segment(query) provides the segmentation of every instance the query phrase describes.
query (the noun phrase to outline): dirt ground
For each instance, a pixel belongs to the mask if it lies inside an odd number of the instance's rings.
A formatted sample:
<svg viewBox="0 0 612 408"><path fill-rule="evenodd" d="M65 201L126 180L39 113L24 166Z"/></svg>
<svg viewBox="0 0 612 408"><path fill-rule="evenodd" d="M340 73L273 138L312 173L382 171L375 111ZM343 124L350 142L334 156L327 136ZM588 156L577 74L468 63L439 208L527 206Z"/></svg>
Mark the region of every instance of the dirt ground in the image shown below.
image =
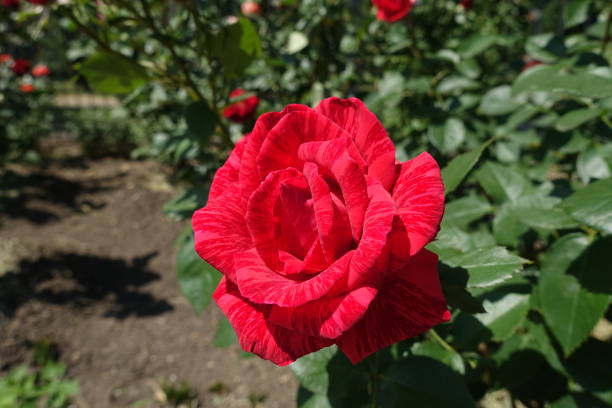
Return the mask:
<svg viewBox="0 0 612 408"><path fill-rule="evenodd" d="M42 341L56 342L60 360L68 366L68 376L79 381L81 391L75 402L78 407L164 407L162 384L187 382L197 393L199 403L205 407L294 407L297 384L288 368L280 368L257 358L241 358L238 346L219 350L212 343L219 311L214 304L197 317L178 289L174 265L176 253L173 241L186 224L168 219L162 212L161 207L173 194L173 189L166 179L167 170L157 163L109 159L82 161L77 159L56 161L42 168L16 168L16 174L27 178L31 186L0 218L0 374L31 358L32 345Z"/></svg>

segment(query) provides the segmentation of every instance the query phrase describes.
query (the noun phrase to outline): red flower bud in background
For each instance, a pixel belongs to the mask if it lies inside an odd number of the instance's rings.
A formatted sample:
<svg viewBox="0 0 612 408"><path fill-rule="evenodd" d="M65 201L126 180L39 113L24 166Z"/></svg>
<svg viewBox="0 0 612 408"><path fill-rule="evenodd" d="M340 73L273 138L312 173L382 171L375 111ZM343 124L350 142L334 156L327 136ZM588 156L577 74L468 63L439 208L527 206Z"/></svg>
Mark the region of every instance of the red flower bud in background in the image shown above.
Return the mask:
<svg viewBox="0 0 612 408"><path fill-rule="evenodd" d="M24 59L15 59L12 66L11 67L12 71L17 75L22 75L26 74L29 70L31 65L30 62Z"/></svg>
<svg viewBox="0 0 612 408"><path fill-rule="evenodd" d="M46 5L50 4L54 0L25 0L32 4L45 6Z"/></svg>
<svg viewBox="0 0 612 408"><path fill-rule="evenodd" d="M521 70L521 72L528 70L528 69L538 65L541 65L542 63L541 61L533 59L530 59L526 61L525 64Z"/></svg>
<svg viewBox="0 0 612 408"><path fill-rule="evenodd" d="M471 9L473 6L473 0L460 0L458 4L458 5L462 7L466 10Z"/></svg>
<svg viewBox="0 0 612 408"><path fill-rule="evenodd" d="M246 121L251 118L252 118L259 103L259 98L254 95L242 100L231 104L223 110L223 116L234 122L241 123ZM231 98L235 98L246 93L243 89L234 89L229 96Z"/></svg>
<svg viewBox="0 0 612 408"><path fill-rule="evenodd" d="M19 0L2 0L2 2L1 4L5 7L10 7L15 8L19 7L20 3Z"/></svg>
<svg viewBox="0 0 612 408"><path fill-rule="evenodd" d="M259 3L252 1L246 1L241 4L241 11L243 15L248 16L255 15L259 15L261 12L261 8L259 4Z"/></svg>
<svg viewBox="0 0 612 408"><path fill-rule="evenodd" d="M50 70L46 65L42 64L37 64L37 65L33 67L32 71L31 71L33 76L38 77L48 76L49 75L51 71Z"/></svg>
<svg viewBox="0 0 612 408"><path fill-rule="evenodd" d="M9 54L0 54L0 64L7 63L12 60L12 56Z"/></svg>
<svg viewBox="0 0 612 408"><path fill-rule="evenodd" d="M19 87L20 91L24 93L30 93L34 91L35 90L34 86L30 83L21 83Z"/></svg>
<svg viewBox="0 0 612 408"><path fill-rule="evenodd" d="M389 22L394 22L399 20L408 14L417 0L372 0L373 5L378 8L377 19Z"/></svg>

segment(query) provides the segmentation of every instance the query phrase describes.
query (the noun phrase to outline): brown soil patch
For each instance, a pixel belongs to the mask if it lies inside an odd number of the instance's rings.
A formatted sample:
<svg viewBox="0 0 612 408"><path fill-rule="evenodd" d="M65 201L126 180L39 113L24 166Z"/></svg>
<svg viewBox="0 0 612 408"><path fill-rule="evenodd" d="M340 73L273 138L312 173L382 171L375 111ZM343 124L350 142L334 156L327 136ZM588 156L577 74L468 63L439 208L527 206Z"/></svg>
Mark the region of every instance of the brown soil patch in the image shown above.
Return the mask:
<svg viewBox="0 0 612 408"><path fill-rule="evenodd" d="M196 390L201 404L207 407L293 407L297 384L288 368L280 368L257 358L241 358L238 346L220 350L211 344L220 311L213 305L200 316L196 316L178 288L174 265L176 251L172 242L186 224L169 220L161 211L162 206L172 195L171 188L165 180L166 169L154 162L137 162L113 159L94 161L58 162L43 169L15 168L15 174L28 180L29 186L0 219L0 374L31 358L31 345L42 340L50 340L58 345L61 359L68 367L68 375L80 382L81 392L75 403L82 407L162 406L160 388L164 382L186 382ZM263 402L253 403L255 395L266 396Z"/></svg>

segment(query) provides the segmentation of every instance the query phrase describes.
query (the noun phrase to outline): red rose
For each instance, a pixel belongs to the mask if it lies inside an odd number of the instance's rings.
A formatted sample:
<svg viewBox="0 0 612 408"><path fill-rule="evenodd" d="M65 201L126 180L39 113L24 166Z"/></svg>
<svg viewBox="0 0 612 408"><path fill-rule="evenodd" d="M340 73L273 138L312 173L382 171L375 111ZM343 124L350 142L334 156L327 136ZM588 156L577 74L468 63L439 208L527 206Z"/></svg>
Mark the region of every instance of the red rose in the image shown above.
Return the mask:
<svg viewBox="0 0 612 408"><path fill-rule="evenodd" d="M223 116L235 122L240 123L245 122L253 116L259 103L259 98L254 95L242 100L229 105L223 111ZM247 93L243 89L235 89L230 93L229 98L235 98Z"/></svg>
<svg viewBox="0 0 612 408"><path fill-rule="evenodd" d="M372 0L372 3L378 8L377 19L389 22L394 22L399 20L408 14L417 0Z"/></svg>
<svg viewBox="0 0 612 408"><path fill-rule="evenodd" d="M460 6L467 10L472 8L473 4L473 0L460 0L459 2L459 6Z"/></svg>
<svg viewBox="0 0 612 408"><path fill-rule="evenodd" d="M12 66L11 67L12 71L17 75L22 75L26 74L29 70L31 65L30 62L24 59L15 59Z"/></svg>
<svg viewBox="0 0 612 408"><path fill-rule="evenodd" d="M35 90L34 86L30 83L21 83L19 87L20 91L26 93L30 93L34 91Z"/></svg>
<svg viewBox="0 0 612 408"><path fill-rule="evenodd" d="M32 75L36 77L48 76L50 74L50 70L46 65L42 64L38 64L32 68Z"/></svg>
<svg viewBox="0 0 612 408"><path fill-rule="evenodd" d="M5 63L6 63L12 60L12 56L9 54L0 54L0 64Z"/></svg>
<svg viewBox="0 0 612 408"><path fill-rule="evenodd" d="M241 4L241 10L242 14L246 16L257 15L261 13L261 8L259 4L259 3L252 1L246 1Z"/></svg>
<svg viewBox="0 0 612 408"><path fill-rule="evenodd" d="M358 99L327 98L314 109L301 105L290 105L280 112L267 113L259 117L251 134L239 142L226 162L217 172L211 186L207 205L194 213L192 221L197 253L225 275L214 293L214 298L233 326L243 348L279 365L285 365L308 353L336 343L354 364L377 350L421 333L450 318L437 273L437 256L424 248L436 235L444 208L444 190L437 162L426 152L404 163L396 163L394 145L375 115Z"/></svg>
<svg viewBox="0 0 612 408"><path fill-rule="evenodd" d="M532 59L530 59L526 61L522 69L521 68L521 72L528 70L528 69L538 65L541 65L542 63L541 61Z"/></svg>
<svg viewBox="0 0 612 408"><path fill-rule="evenodd" d="M2 5L5 7L17 8L20 4L19 0L2 0Z"/></svg>

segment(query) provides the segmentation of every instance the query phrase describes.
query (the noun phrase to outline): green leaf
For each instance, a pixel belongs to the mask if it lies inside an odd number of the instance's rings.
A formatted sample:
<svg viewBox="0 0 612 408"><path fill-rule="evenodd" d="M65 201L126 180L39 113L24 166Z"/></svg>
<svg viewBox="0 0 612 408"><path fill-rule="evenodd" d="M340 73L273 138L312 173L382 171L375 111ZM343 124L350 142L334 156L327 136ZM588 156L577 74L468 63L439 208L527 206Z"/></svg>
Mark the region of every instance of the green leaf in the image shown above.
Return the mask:
<svg viewBox="0 0 612 408"><path fill-rule="evenodd" d="M542 65L533 67L523 72L515 81L512 87L512 95L518 95L524 92L537 91L541 91L565 94L575 97L604 98L612 96L612 81L606 77L586 72L576 73L572 73L560 72L561 66L546 66Z"/></svg>
<svg viewBox="0 0 612 408"><path fill-rule="evenodd" d="M309 391L312 395L298 396L299 408L310 407L358 408L369 406L369 399L367 390L369 382L369 371L363 371L364 364L352 365L343 353L337 352L337 347L333 346L308 355L301 358L290 366L305 390Z"/></svg>
<svg viewBox="0 0 612 408"><path fill-rule="evenodd" d="M589 6L591 2L590 0L572 0L563 8L563 18L565 27L567 28L583 23L587 19Z"/></svg>
<svg viewBox="0 0 612 408"><path fill-rule="evenodd" d="M214 56L217 57L223 66L224 73L228 77L239 77L251 63L262 55L261 41L257 32L252 24L247 18L241 17L237 23L226 26L221 31L213 40L210 48Z"/></svg>
<svg viewBox="0 0 612 408"><path fill-rule="evenodd" d="M432 340L417 342L410 349L411 353L417 356L429 357L439 361L450 367L459 374L465 374L465 365L460 354L455 351L443 347L438 343Z"/></svg>
<svg viewBox="0 0 612 408"><path fill-rule="evenodd" d="M574 349L586 339L599 319L606 310L609 300L609 293L597 293L586 288L581 282L591 283L605 269L605 265L590 264L588 260L592 255L596 260L600 258L596 252L610 250L596 246L591 250L587 250L589 242L588 238L581 234L572 234L564 236L553 244L543 260L541 274L538 286L538 292L543 315L551 330L561 345L565 355L571 354ZM607 289L603 286L601 290Z"/></svg>
<svg viewBox="0 0 612 408"><path fill-rule="evenodd" d="M578 175L583 183L587 183L591 179L604 179L610 177L611 174L609 166L605 159L601 156L596 148L590 147L580 152L577 159L576 168Z"/></svg>
<svg viewBox="0 0 612 408"><path fill-rule="evenodd" d="M445 154L455 151L463 142L465 139L465 135L466 131L463 123L460 119L454 118L450 118L442 125L430 125L428 134L430 142L441 152Z"/></svg>
<svg viewBox="0 0 612 408"><path fill-rule="evenodd" d="M191 217L194 211L199 208L203 207L206 202L207 194L205 189L195 187L181 192L163 205L163 210L166 216L179 220L183 220Z"/></svg>
<svg viewBox="0 0 612 408"><path fill-rule="evenodd" d="M453 371L446 365L434 359L421 356L413 356L399 360L394 363L385 374L380 387L379 398L380 406L387 408L405 408L407 403L414 407L445 408L453 407L458 408L473 408L475 404L462 376ZM444 392L440 392L440 384L444 384Z"/></svg>
<svg viewBox="0 0 612 408"><path fill-rule="evenodd" d="M445 187L445 194L447 195L453 192L478 161L485 150L494 139L491 139L484 143L477 148L469 152L461 154L450 161L442 171L442 176Z"/></svg>
<svg viewBox="0 0 612 408"><path fill-rule="evenodd" d="M461 268L451 268L443 263L439 263L439 277L446 301L452 307L472 314L485 312L482 302L473 296L466 288L468 278L468 274L466 270Z"/></svg>
<svg viewBox="0 0 612 408"><path fill-rule="evenodd" d="M478 248L462 254L452 255L448 257L441 257L442 261L453 267L460 267L468 270L469 274L469 278L467 284L467 288L478 287L487 287L495 285L504 281L521 271L522 265L530 262L514 254L502 247L490 247L488 248Z"/></svg>
<svg viewBox="0 0 612 408"><path fill-rule="evenodd" d="M569 373L573 380L577 382L583 389L591 392L594 396L612 406L612 389L611 385L612 373L612 344L608 342L604 342L593 339L591 339L580 347L569 359L567 363Z"/></svg>
<svg viewBox="0 0 612 408"><path fill-rule="evenodd" d="M581 109L577 109L569 112L560 117L557 121L555 125L555 129L561 132L565 132L573 129L579 126L588 121L597 117L602 113L602 109L596 108L585 108Z"/></svg>
<svg viewBox="0 0 612 408"><path fill-rule="evenodd" d="M286 50L287 54L294 54L299 52L308 46L309 41L307 37L303 33L295 31L290 33L288 39Z"/></svg>
<svg viewBox="0 0 612 408"><path fill-rule="evenodd" d="M192 305L197 314L201 313L205 307L209 304L213 293L221 277L220 273L206 262L195 252L193 238L189 235L189 239L185 239L180 248L177 257L176 265L180 289Z"/></svg>
<svg viewBox="0 0 612 408"><path fill-rule="evenodd" d="M511 87L506 85L491 88L483 97L478 108L478 112L483 115L492 116L505 115L511 113L520 107L524 105L525 101L512 96Z"/></svg>
<svg viewBox="0 0 612 408"><path fill-rule="evenodd" d="M461 46L459 47L458 52L464 59L471 58L481 53L490 47L496 44L499 38L498 36L483 34L476 34L461 42Z"/></svg>
<svg viewBox="0 0 612 408"><path fill-rule="evenodd" d="M498 201L502 201L506 200L515 201L531 189L531 184L527 179L514 169L489 161L488 161L477 171L476 176L478 180L487 193L493 198Z"/></svg>
<svg viewBox="0 0 612 408"><path fill-rule="evenodd" d="M213 344L217 347L222 348L226 348L237 342L237 337L235 333L233 328L228 320L225 316L221 316L218 321L217 327L213 341Z"/></svg>
<svg viewBox="0 0 612 408"><path fill-rule="evenodd" d="M516 285L507 285L486 293L482 297L484 307L487 313L476 314L475 317L483 324L491 330L494 340L500 341L504 341L514 334L525 318L529 309L529 299L530 295L527 289L517 292Z"/></svg>
<svg viewBox="0 0 612 408"><path fill-rule="evenodd" d="M578 226L578 225L563 209L559 208L546 209L542 208L527 208L515 207L511 209L515 214L515 218L527 226L535 228L550 230L574 228Z"/></svg>
<svg viewBox="0 0 612 408"><path fill-rule="evenodd" d="M443 224L461 227L465 227L471 222L478 219L491 212L491 206L487 200L481 196L472 195L470 196L461 198L453 201L446 205L443 221Z"/></svg>
<svg viewBox="0 0 612 408"><path fill-rule="evenodd" d="M476 89L480 87L480 83L472 79L464 77L454 76L449 76L440 81L437 88L437 91L442 94L450 94Z"/></svg>
<svg viewBox="0 0 612 408"><path fill-rule="evenodd" d="M102 51L100 51L88 57L84 62L78 65L77 69L86 78L88 83L95 91L103 93L123 94L131 92L143 85L147 83L147 73L144 68L128 58Z"/></svg>
<svg viewBox="0 0 612 408"><path fill-rule="evenodd" d="M184 115L190 132L198 141L203 142L207 141L214 132L218 120L218 116L215 112L211 110L205 102L194 102L186 107Z"/></svg>
<svg viewBox="0 0 612 408"><path fill-rule="evenodd" d="M612 234L612 177L604 180L597 181L578 191L564 201L562 205L567 212L577 220L590 226L604 231L609 234Z"/></svg>

